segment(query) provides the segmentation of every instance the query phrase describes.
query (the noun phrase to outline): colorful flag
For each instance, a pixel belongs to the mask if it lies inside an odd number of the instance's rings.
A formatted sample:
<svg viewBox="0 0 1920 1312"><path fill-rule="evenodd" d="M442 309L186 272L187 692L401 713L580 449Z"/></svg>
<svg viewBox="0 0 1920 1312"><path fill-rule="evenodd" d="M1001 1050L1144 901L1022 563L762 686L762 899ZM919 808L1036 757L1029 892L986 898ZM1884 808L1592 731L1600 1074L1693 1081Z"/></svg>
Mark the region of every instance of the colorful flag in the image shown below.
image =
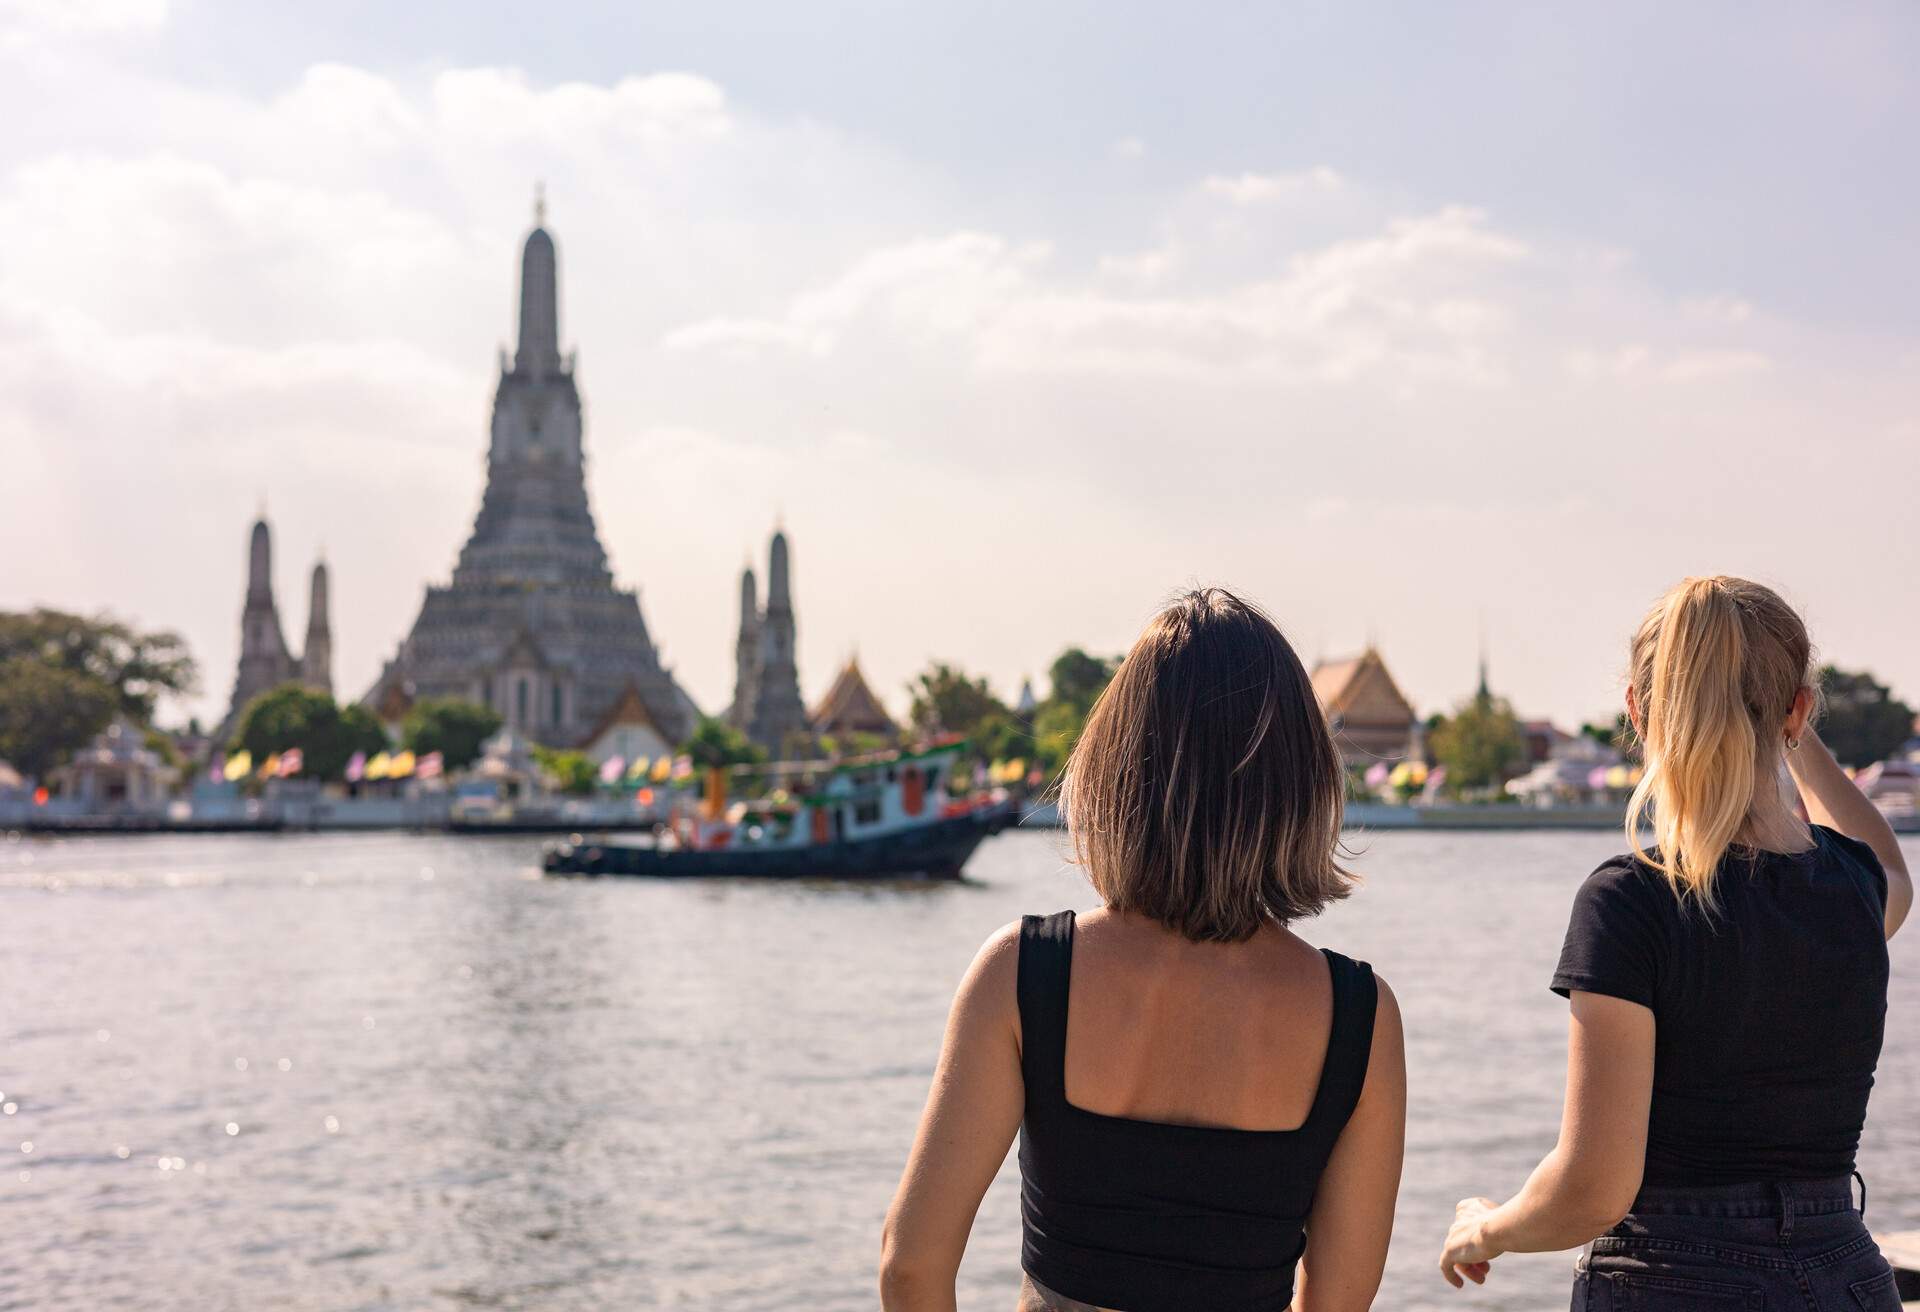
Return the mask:
<svg viewBox="0 0 1920 1312"><path fill-rule="evenodd" d="M345 768L344 776L347 782L354 783L360 782L365 776L368 763L365 751L356 751L350 758Z"/></svg>
<svg viewBox="0 0 1920 1312"><path fill-rule="evenodd" d="M625 762L621 756L617 755L610 757L601 764L599 771L599 778L602 783L611 786L619 782L624 772Z"/></svg>
<svg viewBox="0 0 1920 1312"><path fill-rule="evenodd" d="M208 775L209 782L218 783L225 781L225 770L226 758L224 753L215 753L211 760Z"/></svg>
<svg viewBox="0 0 1920 1312"><path fill-rule="evenodd" d="M405 778L412 775L416 767L416 757L412 751L404 749L392 756L388 771L388 778Z"/></svg>
<svg viewBox="0 0 1920 1312"><path fill-rule="evenodd" d="M439 778L444 772L444 760L442 752L436 751L420 757L415 768L415 777L422 779Z"/></svg>
<svg viewBox="0 0 1920 1312"><path fill-rule="evenodd" d="M236 782L245 778L251 773L253 767L250 752L243 749L227 758L224 767L224 777L226 781Z"/></svg>
<svg viewBox="0 0 1920 1312"><path fill-rule="evenodd" d="M693 775L693 764L690 756L684 754L674 758L672 762L671 777L675 780L681 780L689 778Z"/></svg>
<svg viewBox="0 0 1920 1312"><path fill-rule="evenodd" d="M289 778L297 775L303 770L304 758L302 750L296 747L289 749L281 755L277 772L278 777Z"/></svg>
<svg viewBox="0 0 1920 1312"><path fill-rule="evenodd" d="M626 777L632 781L641 781L647 777L650 766L649 758L642 756L636 756L628 768Z"/></svg>
<svg viewBox="0 0 1920 1312"><path fill-rule="evenodd" d="M663 755L655 761L650 776L651 781L655 783L664 783L668 781L672 771L672 761L668 756Z"/></svg>
<svg viewBox="0 0 1920 1312"><path fill-rule="evenodd" d="M371 781L383 780L389 777L392 758L386 751L380 751L365 764L364 779Z"/></svg>
<svg viewBox="0 0 1920 1312"><path fill-rule="evenodd" d="M277 777L281 759L278 753L268 754L266 759L262 762L257 773L259 777L263 779Z"/></svg>

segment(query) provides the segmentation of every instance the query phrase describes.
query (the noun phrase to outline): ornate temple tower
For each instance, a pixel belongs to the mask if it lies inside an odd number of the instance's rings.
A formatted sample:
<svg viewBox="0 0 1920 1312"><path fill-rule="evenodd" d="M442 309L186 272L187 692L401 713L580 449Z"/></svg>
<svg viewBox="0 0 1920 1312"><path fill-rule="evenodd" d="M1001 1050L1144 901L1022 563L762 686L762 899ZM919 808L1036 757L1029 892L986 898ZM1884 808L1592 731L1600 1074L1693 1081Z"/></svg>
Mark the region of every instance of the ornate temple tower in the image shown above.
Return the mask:
<svg viewBox="0 0 1920 1312"><path fill-rule="evenodd" d="M586 496L581 404L571 357L559 349L557 255L539 204L521 255L517 348L510 365L503 351L492 419L486 486L472 534L461 551L449 586L430 586L411 632L364 700L384 714L421 697L453 697L489 704L515 730L537 741L566 747L586 742L631 688L665 736L677 743L689 734L699 712L659 660L634 592L615 586Z"/></svg>
<svg viewBox="0 0 1920 1312"><path fill-rule="evenodd" d="M766 609L758 624L759 651L746 730L748 737L777 755L792 749L797 740L809 738L808 716L800 694L795 657L795 621L791 598L789 550L784 532L776 531L771 541Z"/></svg>
<svg viewBox="0 0 1920 1312"><path fill-rule="evenodd" d="M310 576L309 619L301 660L302 680L309 688L332 695L331 664L331 645L328 590L328 571L325 561L316 561Z"/></svg>
<svg viewBox="0 0 1920 1312"><path fill-rule="evenodd" d="M728 712L728 722L744 733L748 731L755 702L754 688L758 672L760 643L760 620L756 578L750 565L743 569L741 577L739 626L736 643L736 680L733 700Z"/></svg>
<svg viewBox="0 0 1920 1312"><path fill-rule="evenodd" d="M254 697L286 681L295 666L285 642L272 587L272 548L270 527L263 516L254 522L250 536L248 583L241 621L241 652L227 720L231 723Z"/></svg>
<svg viewBox="0 0 1920 1312"><path fill-rule="evenodd" d="M252 526L249 545L248 582L241 620L241 650L228 711L211 741L217 751L225 746L249 703L257 696L287 682L305 682L330 692L330 639L326 615L326 578L324 565L315 565L306 660L296 657L286 645L272 585L272 532L263 514ZM310 671L319 669L322 681L316 683ZM317 640L319 654L314 665Z"/></svg>

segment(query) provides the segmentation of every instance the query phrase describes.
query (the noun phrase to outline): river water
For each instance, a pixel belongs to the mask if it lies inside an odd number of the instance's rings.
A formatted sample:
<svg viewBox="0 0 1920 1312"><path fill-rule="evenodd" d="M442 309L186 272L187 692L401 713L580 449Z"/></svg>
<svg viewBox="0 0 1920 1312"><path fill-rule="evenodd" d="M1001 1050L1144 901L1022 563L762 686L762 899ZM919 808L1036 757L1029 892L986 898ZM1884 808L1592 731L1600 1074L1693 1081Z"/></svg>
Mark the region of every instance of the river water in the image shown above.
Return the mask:
<svg viewBox="0 0 1920 1312"><path fill-rule="evenodd" d="M385 835L0 840L0 1307L871 1309L879 1227L924 1098L951 989L985 935L1023 912L1093 904L1052 834L1012 833L986 844L962 884L871 887L544 881L533 872L536 841ZM1384 833L1360 838L1366 887L1303 932L1375 964L1403 1000L1412 1080L1409 1154L1395 1241L1380 1308L1564 1308L1571 1255L1506 1257L1485 1289L1454 1293L1432 1265L1456 1197L1512 1190L1553 1139L1560 1098L1567 1009L1545 988L1574 886L1618 841L1606 833ZM1920 1228L1920 930L1896 942L1888 1041L1862 1155L1875 1228ZM1011 1308L1017 1279L1017 1191L1011 1160L983 1205L960 1283L961 1308Z"/></svg>

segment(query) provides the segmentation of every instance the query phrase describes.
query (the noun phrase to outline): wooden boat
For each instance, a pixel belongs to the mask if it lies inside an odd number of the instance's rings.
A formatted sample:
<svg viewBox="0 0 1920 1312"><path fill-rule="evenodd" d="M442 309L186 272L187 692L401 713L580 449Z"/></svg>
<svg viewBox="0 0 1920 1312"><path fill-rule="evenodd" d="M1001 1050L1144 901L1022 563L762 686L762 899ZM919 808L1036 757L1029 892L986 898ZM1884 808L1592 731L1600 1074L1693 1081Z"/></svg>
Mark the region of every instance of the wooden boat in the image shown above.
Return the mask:
<svg viewBox="0 0 1920 1312"><path fill-rule="evenodd" d="M952 799L946 791L962 745L954 742L914 753L892 753L808 769L817 777L812 791L795 798L724 807L726 773L710 770L706 798L698 814L673 816L653 843L578 839L549 846L543 857L543 870L555 875L804 879L955 878L982 841L1016 822L1016 807L1002 792Z"/></svg>

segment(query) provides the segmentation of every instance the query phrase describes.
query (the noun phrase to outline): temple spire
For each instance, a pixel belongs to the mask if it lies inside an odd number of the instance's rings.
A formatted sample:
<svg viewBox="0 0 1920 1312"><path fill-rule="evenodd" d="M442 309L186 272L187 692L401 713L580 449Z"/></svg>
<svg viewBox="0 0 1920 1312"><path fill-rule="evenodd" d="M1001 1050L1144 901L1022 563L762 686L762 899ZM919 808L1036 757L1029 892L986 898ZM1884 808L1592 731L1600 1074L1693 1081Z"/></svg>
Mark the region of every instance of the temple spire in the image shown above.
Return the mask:
<svg viewBox="0 0 1920 1312"><path fill-rule="evenodd" d="M329 610L329 577L326 562L322 559L315 562L310 577L309 604L309 619L302 656L302 678L309 687L331 694L331 640Z"/></svg>
<svg viewBox="0 0 1920 1312"><path fill-rule="evenodd" d="M272 590L271 543L270 528L265 518L263 509L260 517L256 519L251 531L249 556L248 605L273 605Z"/></svg>
<svg viewBox="0 0 1920 1312"><path fill-rule="evenodd" d="M559 369L557 288L557 261L554 243L544 227L545 207L544 188L536 195L535 210L536 226L526 239L522 257L518 346L514 368L515 373L538 375L555 372Z"/></svg>
<svg viewBox="0 0 1920 1312"><path fill-rule="evenodd" d="M769 611L790 609L789 552L787 538L783 531L776 531L771 540L767 605Z"/></svg>

